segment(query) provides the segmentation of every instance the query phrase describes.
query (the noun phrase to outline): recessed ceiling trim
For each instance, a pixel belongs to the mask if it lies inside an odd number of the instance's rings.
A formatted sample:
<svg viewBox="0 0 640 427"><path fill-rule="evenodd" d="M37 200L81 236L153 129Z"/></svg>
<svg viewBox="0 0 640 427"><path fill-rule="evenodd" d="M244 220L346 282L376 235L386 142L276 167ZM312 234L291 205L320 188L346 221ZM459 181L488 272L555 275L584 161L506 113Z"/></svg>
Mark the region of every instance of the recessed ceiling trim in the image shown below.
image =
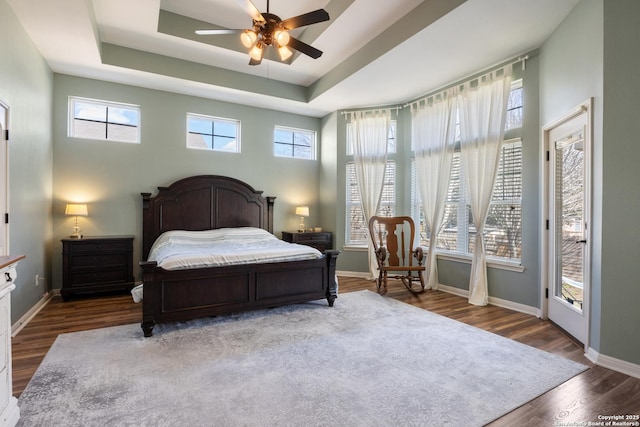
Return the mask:
<svg viewBox="0 0 640 427"><path fill-rule="evenodd" d="M289 83L258 77L221 68L202 64L106 43L102 43L101 50L102 54L101 63L105 64L188 80L218 86L279 98L308 103L307 88Z"/></svg>
<svg viewBox="0 0 640 427"><path fill-rule="evenodd" d="M246 54L246 48L241 44L239 34L209 36L204 36L195 34L195 30L204 28L209 29L226 29L226 28L164 10L160 9L158 19L158 25L157 32L193 41L223 48Z"/></svg>

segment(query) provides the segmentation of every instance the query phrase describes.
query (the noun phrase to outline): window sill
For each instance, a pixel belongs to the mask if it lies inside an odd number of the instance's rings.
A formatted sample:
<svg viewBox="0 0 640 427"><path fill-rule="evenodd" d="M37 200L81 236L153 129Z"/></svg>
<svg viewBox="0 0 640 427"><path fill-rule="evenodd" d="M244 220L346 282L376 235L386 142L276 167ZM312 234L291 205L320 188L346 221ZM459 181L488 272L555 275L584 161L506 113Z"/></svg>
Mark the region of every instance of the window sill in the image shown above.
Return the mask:
<svg viewBox="0 0 640 427"><path fill-rule="evenodd" d="M510 271L519 272L524 272L525 268L521 265L519 261L510 261L487 258L487 267L492 268ZM468 264L472 264L472 256L463 254L441 253L437 254L438 259L464 263Z"/></svg>
<svg viewBox="0 0 640 427"><path fill-rule="evenodd" d="M346 251L362 252L366 252L368 250L368 246L364 245L360 245L351 244L347 245L343 245L343 250Z"/></svg>
<svg viewBox="0 0 640 427"><path fill-rule="evenodd" d="M518 272L524 272L525 268L521 265L519 261L506 261L489 258L487 260L487 267L504 270ZM472 264L472 256L463 254L445 253L440 252L436 254L438 259L463 263L468 264ZM368 247L364 245L356 245L353 244L349 245L343 245L343 251L364 252L368 251ZM426 254L427 248L423 248Z"/></svg>

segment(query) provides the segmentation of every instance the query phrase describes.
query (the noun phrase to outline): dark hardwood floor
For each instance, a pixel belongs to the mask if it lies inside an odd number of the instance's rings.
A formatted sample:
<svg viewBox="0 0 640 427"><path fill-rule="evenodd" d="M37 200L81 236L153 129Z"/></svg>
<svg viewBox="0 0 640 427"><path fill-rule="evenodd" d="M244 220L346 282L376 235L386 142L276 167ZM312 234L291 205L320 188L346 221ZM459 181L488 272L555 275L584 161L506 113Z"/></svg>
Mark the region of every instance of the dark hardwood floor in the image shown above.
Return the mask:
<svg viewBox="0 0 640 427"><path fill-rule="evenodd" d="M401 284L390 283L387 296L457 320L587 365L590 369L488 425L491 426L529 426L584 425L601 421L598 417L605 415L640 415L640 380L611 370L593 365L584 355L581 346L548 321L543 321L532 316L493 306L479 307L468 304L465 298L438 291L430 291L418 296L412 296ZM116 295L77 299L65 303L57 296L12 340L13 350L13 379L14 395L19 396L36 370L58 334L117 325L141 322L141 305L133 303L130 295ZM340 293L367 289L375 292L375 284L359 278L339 277Z"/></svg>

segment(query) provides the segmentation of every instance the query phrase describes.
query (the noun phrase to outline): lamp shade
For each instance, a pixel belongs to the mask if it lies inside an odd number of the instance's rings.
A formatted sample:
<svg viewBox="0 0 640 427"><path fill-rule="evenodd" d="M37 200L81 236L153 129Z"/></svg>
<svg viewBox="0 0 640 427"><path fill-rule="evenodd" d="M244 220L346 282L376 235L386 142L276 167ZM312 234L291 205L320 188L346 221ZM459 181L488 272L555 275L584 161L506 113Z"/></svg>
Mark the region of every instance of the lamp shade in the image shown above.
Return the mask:
<svg viewBox="0 0 640 427"><path fill-rule="evenodd" d="M250 48L254 45L257 39L257 35L255 31L251 30L246 30L240 35L241 41L242 43L245 47Z"/></svg>
<svg viewBox="0 0 640 427"><path fill-rule="evenodd" d="M88 214L87 205L85 204L67 204L65 210L65 215L82 216L87 216Z"/></svg>
<svg viewBox="0 0 640 427"><path fill-rule="evenodd" d="M296 215L309 217L309 207L307 206L299 206L297 207L296 208Z"/></svg>

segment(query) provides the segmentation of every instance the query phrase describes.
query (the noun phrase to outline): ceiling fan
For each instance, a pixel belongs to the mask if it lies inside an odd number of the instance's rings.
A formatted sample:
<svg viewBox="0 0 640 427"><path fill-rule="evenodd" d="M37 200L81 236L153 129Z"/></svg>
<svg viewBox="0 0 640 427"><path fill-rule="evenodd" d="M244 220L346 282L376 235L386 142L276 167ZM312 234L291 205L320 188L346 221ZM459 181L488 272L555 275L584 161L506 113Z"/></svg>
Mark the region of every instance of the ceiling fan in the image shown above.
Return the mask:
<svg viewBox="0 0 640 427"><path fill-rule="evenodd" d="M204 29L194 31L199 35L240 34L242 44L249 49L250 60L249 65L257 65L261 63L266 47L271 46L277 49L282 61L286 61L293 53L291 49L296 50L312 58L316 59L323 55L321 51L291 36L289 30L329 20L329 14L324 9L320 9L284 20L274 14L269 13L269 0L267 0L267 13L261 13L250 0L237 0L254 21L251 29Z"/></svg>

